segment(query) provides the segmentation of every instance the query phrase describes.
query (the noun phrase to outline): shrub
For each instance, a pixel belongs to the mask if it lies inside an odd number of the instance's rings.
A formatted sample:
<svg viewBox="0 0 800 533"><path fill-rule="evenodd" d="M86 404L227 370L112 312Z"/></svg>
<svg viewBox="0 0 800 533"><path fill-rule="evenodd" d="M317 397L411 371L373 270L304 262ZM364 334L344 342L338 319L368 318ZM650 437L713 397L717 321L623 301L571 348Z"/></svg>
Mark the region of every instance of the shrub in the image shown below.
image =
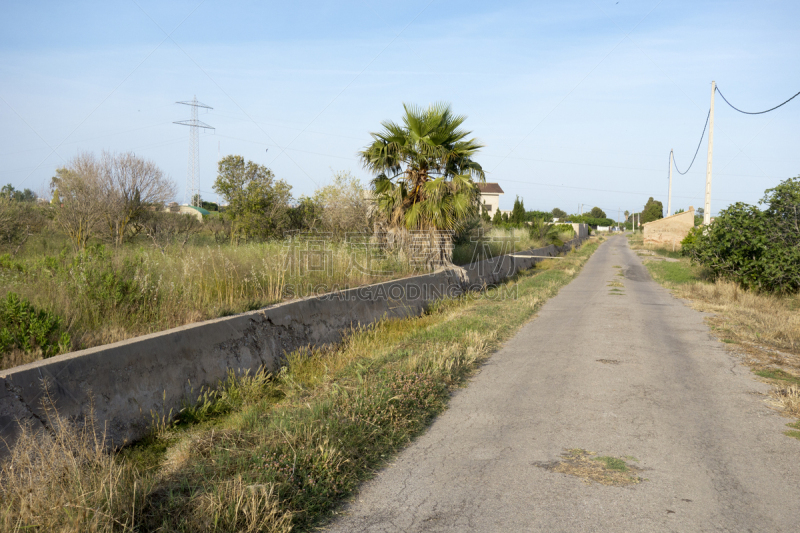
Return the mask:
<svg viewBox="0 0 800 533"><path fill-rule="evenodd" d="M29 353L39 349L44 357L49 357L69 350L71 342L70 335L63 328L63 320L55 314L45 310L36 310L27 299L20 298L16 293L9 293L4 300L0 301L0 354L16 349Z"/></svg>
<svg viewBox="0 0 800 533"><path fill-rule="evenodd" d="M683 254L709 269L714 277L723 277L739 283L743 287L778 293L794 293L800 290L800 230L797 225L800 214L800 178L791 178L775 188L767 190L765 196L760 203L770 205L767 210L762 211L758 207L739 202L720 212L712 225L692 229L682 243Z"/></svg>

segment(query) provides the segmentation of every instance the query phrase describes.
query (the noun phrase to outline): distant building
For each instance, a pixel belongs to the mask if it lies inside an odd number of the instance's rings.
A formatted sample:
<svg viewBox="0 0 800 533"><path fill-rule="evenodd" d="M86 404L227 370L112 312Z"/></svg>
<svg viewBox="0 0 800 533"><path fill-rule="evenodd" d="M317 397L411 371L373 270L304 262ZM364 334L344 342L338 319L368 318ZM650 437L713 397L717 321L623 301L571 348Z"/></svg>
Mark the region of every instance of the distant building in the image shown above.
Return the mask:
<svg viewBox="0 0 800 533"><path fill-rule="evenodd" d="M165 207L164 211L179 214L188 214L196 218L198 221L203 222L203 216L211 213L203 208L185 205L180 205L175 202L172 202Z"/></svg>
<svg viewBox="0 0 800 533"><path fill-rule="evenodd" d="M490 216L494 216L495 212L499 209L499 196L505 193L504 192L498 183L486 183L482 184L478 183L477 186L480 192L481 200L481 204L489 215Z"/></svg>
<svg viewBox="0 0 800 533"><path fill-rule="evenodd" d="M694 219L695 213L694 209L691 205L688 211L682 212L671 216L646 223L642 225L643 229L643 237L644 243L656 246L670 246L674 250L681 248L681 241L687 236L689 232L694 226Z"/></svg>

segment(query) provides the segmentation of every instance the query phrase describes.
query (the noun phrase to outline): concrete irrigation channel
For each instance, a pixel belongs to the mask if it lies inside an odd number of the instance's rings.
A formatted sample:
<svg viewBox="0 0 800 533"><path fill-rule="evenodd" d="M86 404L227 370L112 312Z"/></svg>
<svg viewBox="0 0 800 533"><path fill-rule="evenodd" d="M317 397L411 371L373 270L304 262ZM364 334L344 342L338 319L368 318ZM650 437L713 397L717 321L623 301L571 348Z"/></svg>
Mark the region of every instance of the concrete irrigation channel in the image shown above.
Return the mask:
<svg viewBox="0 0 800 533"><path fill-rule="evenodd" d="M104 433L109 447L120 447L146 435L155 419L168 418L178 412L186 402L196 399L200 387L213 387L232 370L241 373L264 367L271 371L277 370L286 354L294 350L334 343L354 327L363 327L383 319L414 316L422 313L435 301L492 285L547 258L566 252L581 244L588 232L585 225L581 225L578 237L558 247L554 245L500 256L461 267L452 267L424 274L281 303L251 312L188 325L103 346L57 356L0 372L0 457L7 453L16 440L21 422L45 431L50 430L48 409L55 409L61 417L80 425L91 415Z"/></svg>

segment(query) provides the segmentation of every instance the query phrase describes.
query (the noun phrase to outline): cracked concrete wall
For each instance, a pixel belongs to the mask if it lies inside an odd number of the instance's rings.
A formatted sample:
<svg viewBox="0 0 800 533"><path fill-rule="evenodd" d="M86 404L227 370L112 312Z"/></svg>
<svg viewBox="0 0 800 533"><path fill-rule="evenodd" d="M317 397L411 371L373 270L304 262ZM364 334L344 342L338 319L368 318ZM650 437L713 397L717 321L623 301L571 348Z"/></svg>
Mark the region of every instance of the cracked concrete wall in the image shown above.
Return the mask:
<svg viewBox="0 0 800 533"><path fill-rule="evenodd" d="M21 421L46 430L48 425L43 399L48 398L60 415L80 425L92 408L99 429L105 428L109 446L120 446L145 436L155 416L173 415L181 409L184 401L196 399L202 386L214 386L231 369L242 372L263 366L273 371L278 369L284 354L300 348L337 342L349 328L372 324L384 318L395 318L419 315L435 300L494 284L541 261L579 245L582 239L576 239L560 247L551 246L498 257L462 268L457 267L432 273L286 302L243 314L196 323L120 342L62 355L0 372L0 436L8 447L13 446ZM0 454L8 451L0 445Z"/></svg>

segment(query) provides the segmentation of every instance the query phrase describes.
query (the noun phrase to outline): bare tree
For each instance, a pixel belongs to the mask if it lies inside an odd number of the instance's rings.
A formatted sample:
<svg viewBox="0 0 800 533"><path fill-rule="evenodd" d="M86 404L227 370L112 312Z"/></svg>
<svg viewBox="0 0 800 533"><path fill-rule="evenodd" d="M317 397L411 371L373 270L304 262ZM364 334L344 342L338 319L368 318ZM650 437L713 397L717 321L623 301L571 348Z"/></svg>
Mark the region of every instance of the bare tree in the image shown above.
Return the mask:
<svg viewBox="0 0 800 533"><path fill-rule="evenodd" d="M202 223L194 216L190 214L175 214L163 211L147 210L138 217L134 223L142 233L150 238L156 248L164 255L167 246L174 243L184 247L192 236L202 230Z"/></svg>
<svg viewBox="0 0 800 533"><path fill-rule="evenodd" d="M71 240L76 252L85 249L88 240L99 231L105 208L100 179L102 166L92 153L82 153L73 158L66 167L57 169L57 175L51 180L51 188L53 195L54 219Z"/></svg>
<svg viewBox="0 0 800 533"><path fill-rule="evenodd" d="M175 186L153 162L137 157L133 153L113 154L104 151L100 158L91 153L82 153L72 159L66 167L57 170L57 176L52 179L51 188L56 221L69 237L77 251L84 249L90 238L102 233L113 243L120 245L131 232L131 222L151 206L160 207L175 194Z"/></svg>
<svg viewBox="0 0 800 533"><path fill-rule="evenodd" d="M104 209L103 214L108 238L117 246L121 245L129 234L134 220L150 207L160 208L176 194L175 184L152 162L136 156L132 153L114 154L103 152L101 159L101 169L100 183L102 191Z"/></svg>
<svg viewBox="0 0 800 533"><path fill-rule="evenodd" d="M332 183L317 190L313 197L313 201L323 209L320 217L321 229L332 234L335 238L342 238L347 232L363 232L369 228L368 215L369 204L365 195L365 190L357 178L350 173L342 171L334 174Z"/></svg>

